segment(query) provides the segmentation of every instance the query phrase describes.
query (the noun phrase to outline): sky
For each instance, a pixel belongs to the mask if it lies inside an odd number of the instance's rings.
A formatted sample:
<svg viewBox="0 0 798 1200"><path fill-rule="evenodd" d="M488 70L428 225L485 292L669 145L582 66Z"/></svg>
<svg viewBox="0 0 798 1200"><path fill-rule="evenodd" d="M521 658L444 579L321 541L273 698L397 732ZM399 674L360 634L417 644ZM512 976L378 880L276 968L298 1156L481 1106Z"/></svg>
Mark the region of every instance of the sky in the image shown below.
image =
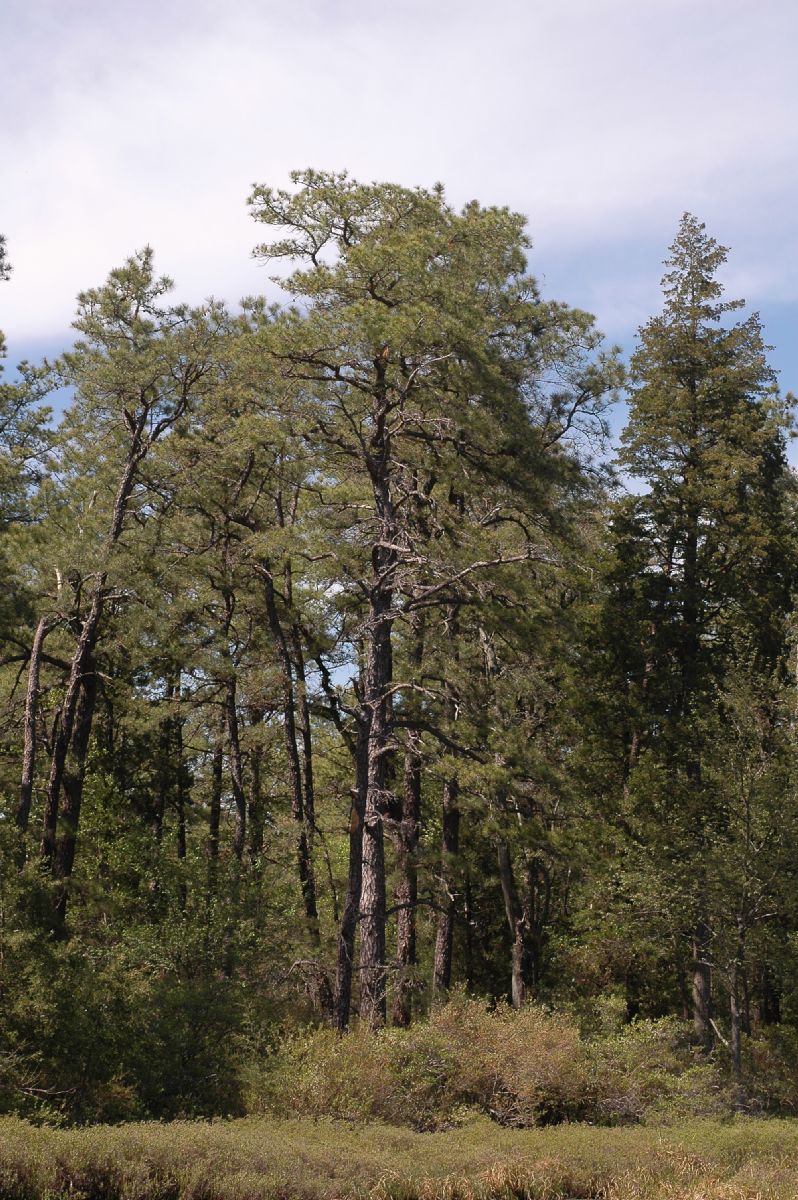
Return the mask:
<svg viewBox="0 0 798 1200"><path fill-rule="evenodd" d="M146 243L155 247L157 267L176 281L175 298L197 303L211 294L234 305L243 295L271 292L270 268L250 256L264 231L253 223L244 203L254 182L285 186L293 168L346 169L356 178L427 186L441 180L456 207L471 199L508 205L527 215L533 246L529 263L546 296L592 311L609 341L631 350L636 329L658 309L662 263L682 213L690 210L731 253L723 276L729 295L760 311L783 389L798 389L798 158L794 144L798 118L798 3L788 0L302 0L0 0L0 231L6 235L15 273L0 289L0 328L6 332L10 362L56 352L68 343L76 296Z"/></svg>

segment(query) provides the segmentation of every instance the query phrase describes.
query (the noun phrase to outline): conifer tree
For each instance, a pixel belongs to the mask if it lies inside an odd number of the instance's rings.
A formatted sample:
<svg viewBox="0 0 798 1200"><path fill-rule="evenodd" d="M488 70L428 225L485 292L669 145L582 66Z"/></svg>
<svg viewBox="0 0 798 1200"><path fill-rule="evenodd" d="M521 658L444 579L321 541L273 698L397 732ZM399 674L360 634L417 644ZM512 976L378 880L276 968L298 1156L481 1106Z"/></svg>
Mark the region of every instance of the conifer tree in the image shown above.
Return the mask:
<svg viewBox="0 0 798 1200"><path fill-rule="evenodd" d="M733 324L728 319L744 302L724 300L718 274L728 254L693 216L684 214L666 266L663 312L643 326L631 365L629 418L619 462L646 490L619 503L613 517L620 599L635 608L637 635L625 650L628 689L626 765L631 791L656 812L661 834L657 842L680 880L692 948L692 1007L697 1036L707 1050L712 1044L711 973L713 935L707 897L709 848L722 823L722 810L705 777L707 725L719 709L722 686L733 662L743 656L761 676L779 669L785 655L785 623L794 576L788 503L791 485L784 452L789 420L768 361L757 314ZM659 775L641 768L659 762Z"/></svg>

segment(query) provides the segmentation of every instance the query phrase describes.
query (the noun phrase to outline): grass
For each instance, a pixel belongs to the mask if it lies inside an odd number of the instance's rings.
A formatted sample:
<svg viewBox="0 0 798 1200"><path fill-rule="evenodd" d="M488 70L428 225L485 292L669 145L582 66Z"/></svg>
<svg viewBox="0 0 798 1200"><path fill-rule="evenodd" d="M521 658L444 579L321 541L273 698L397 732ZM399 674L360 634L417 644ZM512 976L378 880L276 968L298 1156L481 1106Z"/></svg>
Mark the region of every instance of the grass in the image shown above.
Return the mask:
<svg viewBox="0 0 798 1200"><path fill-rule="evenodd" d="M566 1200L794 1200L798 1193L798 1121L740 1119L726 1124L706 1122L657 1130L649 1127L611 1129L574 1125L524 1131L503 1129L483 1118L469 1120L459 1129L427 1135L381 1125L356 1127L335 1122L254 1118L233 1121L153 1123L60 1130L32 1126L11 1117L0 1121L0 1200L332 1200L338 1196L381 1200Z"/></svg>

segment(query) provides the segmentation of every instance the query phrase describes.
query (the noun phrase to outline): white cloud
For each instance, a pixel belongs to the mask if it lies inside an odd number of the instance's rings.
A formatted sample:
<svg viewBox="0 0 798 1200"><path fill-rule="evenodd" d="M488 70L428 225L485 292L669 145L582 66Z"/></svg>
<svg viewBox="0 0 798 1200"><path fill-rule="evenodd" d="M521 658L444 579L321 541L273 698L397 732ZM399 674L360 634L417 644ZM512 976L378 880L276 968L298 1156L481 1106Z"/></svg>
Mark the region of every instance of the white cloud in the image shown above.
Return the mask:
<svg viewBox="0 0 798 1200"><path fill-rule="evenodd" d="M180 294L195 301L212 292L230 299L265 288L267 271L247 256L259 236L243 204L254 181L284 183L293 166L347 167L356 175L427 184L442 178L457 203L472 196L529 212L532 233L543 263L567 257L571 277L595 246L613 247L616 258L599 256L605 274L582 284L606 325L633 320L651 285L642 279L642 246L658 266L683 209L695 211L721 240L730 242L751 299L798 300L794 259L798 230L793 201L798 175L791 148L797 108L793 58L798 8L787 0L497 0L489 5L471 0L339 0L229 0L120 0L112 6L101 0L6 0L4 70L0 85L1 230L8 235L16 276L0 293L0 324L13 340L43 337L67 326L78 289L98 282L128 253L148 242L156 246L159 268L176 277Z"/></svg>

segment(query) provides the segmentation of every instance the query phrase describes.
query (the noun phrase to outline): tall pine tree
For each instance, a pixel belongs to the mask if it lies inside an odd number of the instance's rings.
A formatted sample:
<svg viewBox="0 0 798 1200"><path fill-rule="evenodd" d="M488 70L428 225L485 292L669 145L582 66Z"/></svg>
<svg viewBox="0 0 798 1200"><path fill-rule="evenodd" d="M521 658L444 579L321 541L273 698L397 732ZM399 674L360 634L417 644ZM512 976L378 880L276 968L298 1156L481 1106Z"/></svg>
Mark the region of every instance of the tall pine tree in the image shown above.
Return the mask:
<svg viewBox="0 0 798 1200"><path fill-rule="evenodd" d="M693 216L685 213L665 266L663 312L643 326L632 362L629 421L623 438L621 465L645 486L642 494L624 499L615 514L616 553L623 567L625 604L635 596L637 631L634 653L626 653L628 711L626 775L632 802L645 805L659 827L660 867L677 876L682 900L681 920L691 939L692 1008L697 1037L707 1050L712 1044L711 975L713 932L707 897L707 861L713 839L723 836L723 804L705 779L707 730L718 714L724 682L733 663L744 661L762 679L777 670L785 656L785 625L793 579L787 511L791 486L784 453L789 418L767 359L758 315L733 323L728 319L744 302L724 300L717 275L728 254Z"/></svg>

